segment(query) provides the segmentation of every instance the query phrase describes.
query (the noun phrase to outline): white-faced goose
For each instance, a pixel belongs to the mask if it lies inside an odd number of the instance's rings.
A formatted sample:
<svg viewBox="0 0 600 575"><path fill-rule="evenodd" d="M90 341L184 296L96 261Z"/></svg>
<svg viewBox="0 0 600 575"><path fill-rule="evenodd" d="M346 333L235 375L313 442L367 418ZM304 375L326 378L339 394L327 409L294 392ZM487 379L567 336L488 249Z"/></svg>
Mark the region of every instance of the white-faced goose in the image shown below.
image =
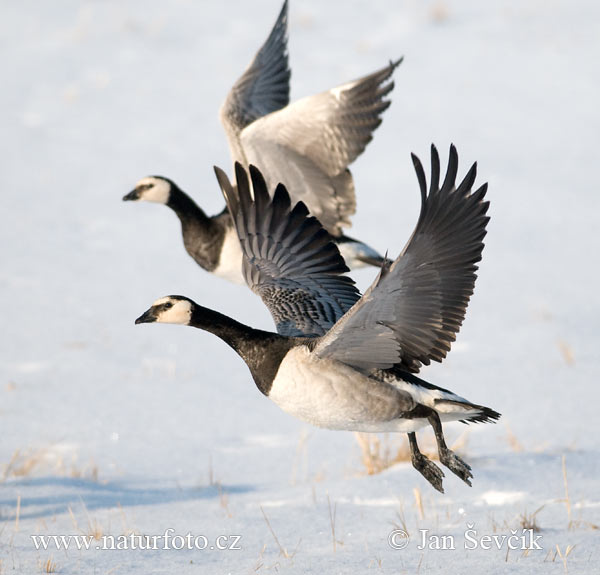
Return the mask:
<svg viewBox="0 0 600 575"><path fill-rule="evenodd" d="M472 192L477 171L474 164L462 182L456 187L458 157L452 145L448 168L441 188L439 155L432 145L431 182L427 192L425 174L419 159L413 156L423 202L417 226L400 256L393 262L387 260L372 285L361 298L335 245L326 231L301 202L293 206L285 187L278 185L272 198L258 169L250 168L254 197L244 168L236 166L237 188L231 185L222 170L216 173L235 223L244 256L242 273L251 289L261 297L275 320L278 333L259 331L197 304L184 296L167 296L156 301L135 323L163 322L188 325L211 332L229 344L245 361L259 390L287 412L314 425L331 429L373 432L407 432L414 466L437 490L442 491L442 471L418 450L415 431L429 424L435 432L440 462L471 486L472 469L446 446L441 422L458 420L464 423L497 421L501 414L427 382L415 375L423 365L444 359L461 326L474 285L487 225L486 184Z"/></svg>
<svg viewBox="0 0 600 575"><path fill-rule="evenodd" d="M281 181L289 188L294 201L302 200L334 238L350 268L371 265L380 266L383 260L378 252L364 243L343 234L343 228L350 225L350 218L357 208L353 180L348 167L364 150L381 121L381 115L391 102L386 97L393 88L391 75L402 60L393 62L374 73L324 92L289 104L289 86L290 74L287 49L287 0L268 38L244 73L233 86L220 110L220 115L228 140L233 161L247 167L251 164L258 165L271 188ZM140 180L124 200L143 200L165 204L175 212L180 219L185 250L206 271L243 284L241 273L242 256L236 234L227 208L217 216L207 216L197 204L170 179L158 176L149 176Z"/></svg>

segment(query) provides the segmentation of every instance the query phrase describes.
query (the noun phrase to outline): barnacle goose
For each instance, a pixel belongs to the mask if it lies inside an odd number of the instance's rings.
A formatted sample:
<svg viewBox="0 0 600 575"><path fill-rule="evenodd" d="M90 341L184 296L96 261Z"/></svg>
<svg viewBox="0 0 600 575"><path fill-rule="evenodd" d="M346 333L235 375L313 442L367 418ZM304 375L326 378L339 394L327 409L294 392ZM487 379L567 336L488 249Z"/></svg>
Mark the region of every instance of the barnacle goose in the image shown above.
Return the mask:
<svg viewBox="0 0 600 575"><path fill-rule="evenodd" d="M233 160L246 167L250 164L259 165L270 188L283 181L290 190L294 201L302 200L334 238L349 266L380 265L383 260L378 252L364 243L343 234L342 229L350 225L350 218L356 209L354 185L348 166L364 151L390 102L386 97L395 86L390 78L400 59L369 75L319 94L289 104L289 87L290 73L287 48L287 4L286 0L271 33L244 73L233 86L220 110L220 117L225 130ZM143 200L165 204L175 212L180 219L185 250L203 269L230 280L243 283L241 272L242 256L236 234L227 209L215 216L207 216L201 208L170 179L151 175L138 181L134 190L124 196L123 200Z"/></svg>
<svg viewBox="0 0 600 575"><path fill-rule="evenodd" d="M181 296L167 296L156 301L135 323L163 322L188 325L211 332L225 341L244 359L259 390L286 412L314 425L331 429L373 432L407 432L414 466L438 491L443 492L441 469L419 451L415 432L429 423L435 432L440 462L471 486L472 468L446 446L441 422L458 420L464 423L497 421L501 414L422 380L416 375L423 364L444 359L461 326L474 285L486 231L488 202L484 200L487 184L472 192L476 174L475 163L460 184L455 186L458 163L457 151L452 145L445 179L440 187L440 161L435 147L431 146L431 183L427 192L425 173L419 159L412 155L423 201L417 225L404 250L393 263L387 259L374 282L361 298L352 280L343 273L349 271L329 235L301 201L293 206L285 187L278 184L272 199L261 173L251 165L253 196L245 169L236 164L237 187L232 186L223 172L216 168L217 176L233 218L244 256L243 275L250 288L261 297L273 316L278 333L256 330Z"/></svg>

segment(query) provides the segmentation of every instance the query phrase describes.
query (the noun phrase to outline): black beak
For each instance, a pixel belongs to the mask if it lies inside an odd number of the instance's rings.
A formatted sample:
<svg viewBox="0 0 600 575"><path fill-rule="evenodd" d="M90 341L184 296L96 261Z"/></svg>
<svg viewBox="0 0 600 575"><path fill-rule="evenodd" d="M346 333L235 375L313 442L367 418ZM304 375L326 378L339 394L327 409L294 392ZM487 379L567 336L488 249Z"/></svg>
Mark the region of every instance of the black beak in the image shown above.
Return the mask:
<svg viewBox="0 0 600 575"><path fill-rule="evenodd" d="M156 317L154 313L154 309L150 308L139 317L135 320L135 324L148 323L152 323L156 321Z"/></svg>
<svg viewBox="0 0 600 575"><path fill-rule="evenodd" d="M139 190L135 189L122 197L123 201L132 201L139 200L140 196L138 191Z"/></svg>

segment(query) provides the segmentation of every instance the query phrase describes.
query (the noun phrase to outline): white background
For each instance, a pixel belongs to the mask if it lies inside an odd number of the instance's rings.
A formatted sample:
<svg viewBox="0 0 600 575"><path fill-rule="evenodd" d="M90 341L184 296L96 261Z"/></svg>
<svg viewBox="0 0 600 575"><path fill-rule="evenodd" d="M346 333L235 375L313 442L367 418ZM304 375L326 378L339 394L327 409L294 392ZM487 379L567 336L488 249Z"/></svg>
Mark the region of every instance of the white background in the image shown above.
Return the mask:
<svg viewBox="0 0 600 575"><path fill-rule="evenodd" d="M280 8L279 1L61 2L3 2L0 23L2 86L0 93L1 266L0 445L3 478L0 488L0 573L43 573L48 561L61 573L446 573L449 563L455 573L564 573L564 564L554 551L576 545L567 560L570 573L593 573L599 560L600 491L598 357L600 306L598 283L600 194L597 185L600 85L600 6L592 1L328 2L291 0L289 41L293 99L321 91L374 70L404 54L405 62L396 70L393 102L366 153L353 165L359 205L351 233L393 256L399 252L417 220L420 196L409 156L412 150L428 164L429 144L435 141L445 162L450 142L458 146L462 174L477 160L480 182L488 181L491 219L479 277L463 330L445 363L422 370L423 378L504 414L497 426L471 426L461 452L475 472L472 489L447 472L444 496L436 493L407 462L367 477L354 435L314 429L284 414L257 391L242 360L212 335L176 326L134 326L133 321L159 296L179 293L257 327L273 328L263 304L245 287L228 284L200 270L184 251L176 217L162 206L120 202L139 178L152 173L170 176L211 214L224 207L211 167L232 168L217 111L228 90L268 34ZM168 526L183 535L241 534L242 551L34 551L30 533L162 534ZM537 508L545 551L420 551L415 546L419 528L461 539L468 521L481 533L508 533ZM403 551L393 551L386 542L400 512L414 541ZM561 456L566 457L572 524L569 530ZM450 443L468 429L458 423L445 426ZM365 269L354 275L363 290L375 274ZM336 508L334 553L328 500ZM278 539L292 557L281 555L260 506ZM415 487L422 495L424 518L415 504ZM394 450L400 439L380 438Z"/></svg>

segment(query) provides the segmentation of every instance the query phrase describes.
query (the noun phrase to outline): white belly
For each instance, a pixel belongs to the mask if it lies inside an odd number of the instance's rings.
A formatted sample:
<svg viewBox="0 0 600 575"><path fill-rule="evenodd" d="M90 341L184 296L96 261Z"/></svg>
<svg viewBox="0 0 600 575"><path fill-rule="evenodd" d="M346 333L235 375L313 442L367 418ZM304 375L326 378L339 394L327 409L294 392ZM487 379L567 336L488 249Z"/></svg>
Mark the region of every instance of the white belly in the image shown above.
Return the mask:
<svg viewBox="0 0 600 575"><path fill-rule="evenodd" d="M243 256L238 236L234 228L230 228L226 232L223 245L220 256L219 262L213 273L218 276L226 279L235 283L241 284L245 283L242 273L242 264Z"/></svg>
<svg viewBox="0 0 600 575"><path fill-rule="evenodd" d="M411 431L419 428L426 424L426 420L414 420L398 419L397 412L404 410L408 411L415 406L409 394L386 384L370 379L344 364L330 360L318 358L310 353L307 347L299 346L290 350L282 362L272 385L269 396L281 409L298 418L314 425L331 429L375 432L382 431Z"/></svg>

